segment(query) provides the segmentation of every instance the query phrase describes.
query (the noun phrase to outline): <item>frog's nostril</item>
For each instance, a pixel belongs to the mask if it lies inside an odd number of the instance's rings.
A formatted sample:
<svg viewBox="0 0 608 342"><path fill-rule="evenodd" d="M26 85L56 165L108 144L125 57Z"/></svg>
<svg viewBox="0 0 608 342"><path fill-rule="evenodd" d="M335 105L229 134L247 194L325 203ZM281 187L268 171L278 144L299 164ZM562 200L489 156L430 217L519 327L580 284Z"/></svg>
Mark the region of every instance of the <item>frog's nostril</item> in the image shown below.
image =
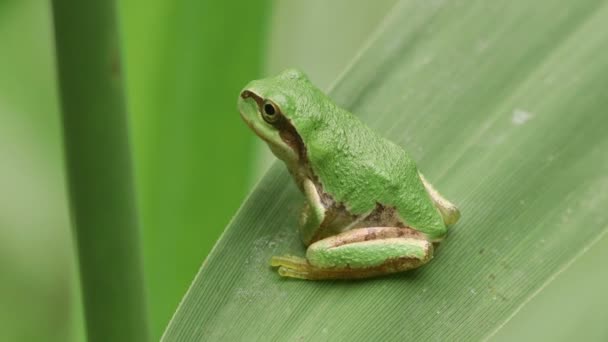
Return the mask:
<svg viewBox="0 0 608 342"><path fill-rule="evenodd" d="M250 90L245 90L241 92L240 97L243 99L247 99L251 98L252 99L256 102L259 107L263 106L264 102L264 100L258 95L252 91Z"/></svg>

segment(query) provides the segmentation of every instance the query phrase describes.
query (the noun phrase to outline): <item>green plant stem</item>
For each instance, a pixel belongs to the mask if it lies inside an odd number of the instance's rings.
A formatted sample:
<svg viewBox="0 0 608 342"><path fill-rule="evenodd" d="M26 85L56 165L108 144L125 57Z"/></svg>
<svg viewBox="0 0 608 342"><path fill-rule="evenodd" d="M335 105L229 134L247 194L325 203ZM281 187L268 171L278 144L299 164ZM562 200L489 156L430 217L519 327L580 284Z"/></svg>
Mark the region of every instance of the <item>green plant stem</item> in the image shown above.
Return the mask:
<svg viewBox="0 0 608 342"><path fill-rule="evenodd" d="M65 0L53 0L53 9L57 60L60 85L65 148L72 217L78 251L87 333L89 341L146 341L148 335L139 241L139 235L133 187L126 112L120 63L120 45L118 37L117 19L114 1L104 0L82 2Z"/></svg>

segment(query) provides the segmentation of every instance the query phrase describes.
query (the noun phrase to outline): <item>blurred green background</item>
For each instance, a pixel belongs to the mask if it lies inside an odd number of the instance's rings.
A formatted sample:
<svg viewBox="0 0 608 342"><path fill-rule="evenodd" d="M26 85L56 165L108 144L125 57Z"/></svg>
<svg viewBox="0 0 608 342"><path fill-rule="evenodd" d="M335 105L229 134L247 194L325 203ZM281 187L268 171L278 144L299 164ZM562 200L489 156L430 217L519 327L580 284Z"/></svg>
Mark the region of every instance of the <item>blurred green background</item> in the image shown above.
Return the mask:
<svg viewBox="0 0 608 342"><path fill-rule="evenodd" d="M222 3L218 1L156 0L151 1L125 0L120 5L134 158L141 220L146 282L153 341L158 339L203 260L249 190L273 159L240 121L234 105L238 91L248 80L294 66L305 70L316 84L326 90L344 69L393 5L396 0L366 1L237 1ZM4 0L0 5L0 341L57 341L83 340L82 316L63 171L61 136L54 65L52 27L49 2L42 0ZM593 341L608 337L606 330L598 320L608 305L608 296L584 295L601 293L608 284L607 272L598 272L608 256L608 238L603 238L591 251L558 277L496 336L506 341L518 337L567 340L583 329Z"/></svg>

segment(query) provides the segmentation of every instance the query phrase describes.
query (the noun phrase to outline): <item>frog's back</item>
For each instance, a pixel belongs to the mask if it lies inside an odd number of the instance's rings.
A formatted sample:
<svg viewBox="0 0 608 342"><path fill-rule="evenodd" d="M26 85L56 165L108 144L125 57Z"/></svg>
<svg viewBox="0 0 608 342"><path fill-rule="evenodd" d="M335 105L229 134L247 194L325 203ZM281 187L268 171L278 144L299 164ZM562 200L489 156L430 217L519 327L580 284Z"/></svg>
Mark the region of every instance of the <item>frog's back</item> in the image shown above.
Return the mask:
<svg viewBox="0 0 608 342"><path fill-rule="evenodd" d="M361 121L345 110L335 107L332 113L328 115L323 126L317 127L312 134L305 138L311 167L322 183L324 188L336 201L344 203L353 214L363 215L374 210L378 204L396 209L405 224L427 234L432 238L440 238L445 232L445 226L439 212L435 207L420 178L416 165L401 147L383 138L366 126Z"/></svg>

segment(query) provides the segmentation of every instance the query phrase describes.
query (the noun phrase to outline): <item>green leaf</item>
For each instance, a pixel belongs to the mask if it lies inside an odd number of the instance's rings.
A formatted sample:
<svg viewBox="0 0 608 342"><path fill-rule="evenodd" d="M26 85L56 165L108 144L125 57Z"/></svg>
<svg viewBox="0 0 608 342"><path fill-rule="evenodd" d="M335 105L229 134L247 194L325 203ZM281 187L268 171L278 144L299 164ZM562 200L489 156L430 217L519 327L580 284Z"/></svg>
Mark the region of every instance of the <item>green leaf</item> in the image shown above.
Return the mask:
<svg viewBox="0 0 608 342"><path fill-rule="evenodd" d="M158 339L197 270L201 260L209 251L244 196L250 179L241 176L251 163L254 138L241 123L239 115L232 115L236 108L234 96L248 80L259 76L262 65L263 40L269 15L269 1L202 1L130 0L122 3L124 16L129 98L132 114L138 191L143 227L145 266L151 315L152 341Z"/></svg>
<svg viewBox="0 0 608 342"><path fill-rule="evenodd" d="M371 126L410 151L425 174L445 196L460 205L463 217L439 248L434 261L420 269L398 275L361 281L310 282L281 279L267 264L272 254L305 253L296 233L298 212L302 198L282 165L274 165L240 209L200 271L164 334L165 340L240 340L260 338L267 340L442 340L476 340L491 337L552 279L607 232L608 218L604 211L608 204L608 116L604 113L608 103L608 51L604 46L608 35L608 5L599 1L560 2L554 1L469 2L401 1L370 43L330 93L340 105L350 109Z"/></svg>

